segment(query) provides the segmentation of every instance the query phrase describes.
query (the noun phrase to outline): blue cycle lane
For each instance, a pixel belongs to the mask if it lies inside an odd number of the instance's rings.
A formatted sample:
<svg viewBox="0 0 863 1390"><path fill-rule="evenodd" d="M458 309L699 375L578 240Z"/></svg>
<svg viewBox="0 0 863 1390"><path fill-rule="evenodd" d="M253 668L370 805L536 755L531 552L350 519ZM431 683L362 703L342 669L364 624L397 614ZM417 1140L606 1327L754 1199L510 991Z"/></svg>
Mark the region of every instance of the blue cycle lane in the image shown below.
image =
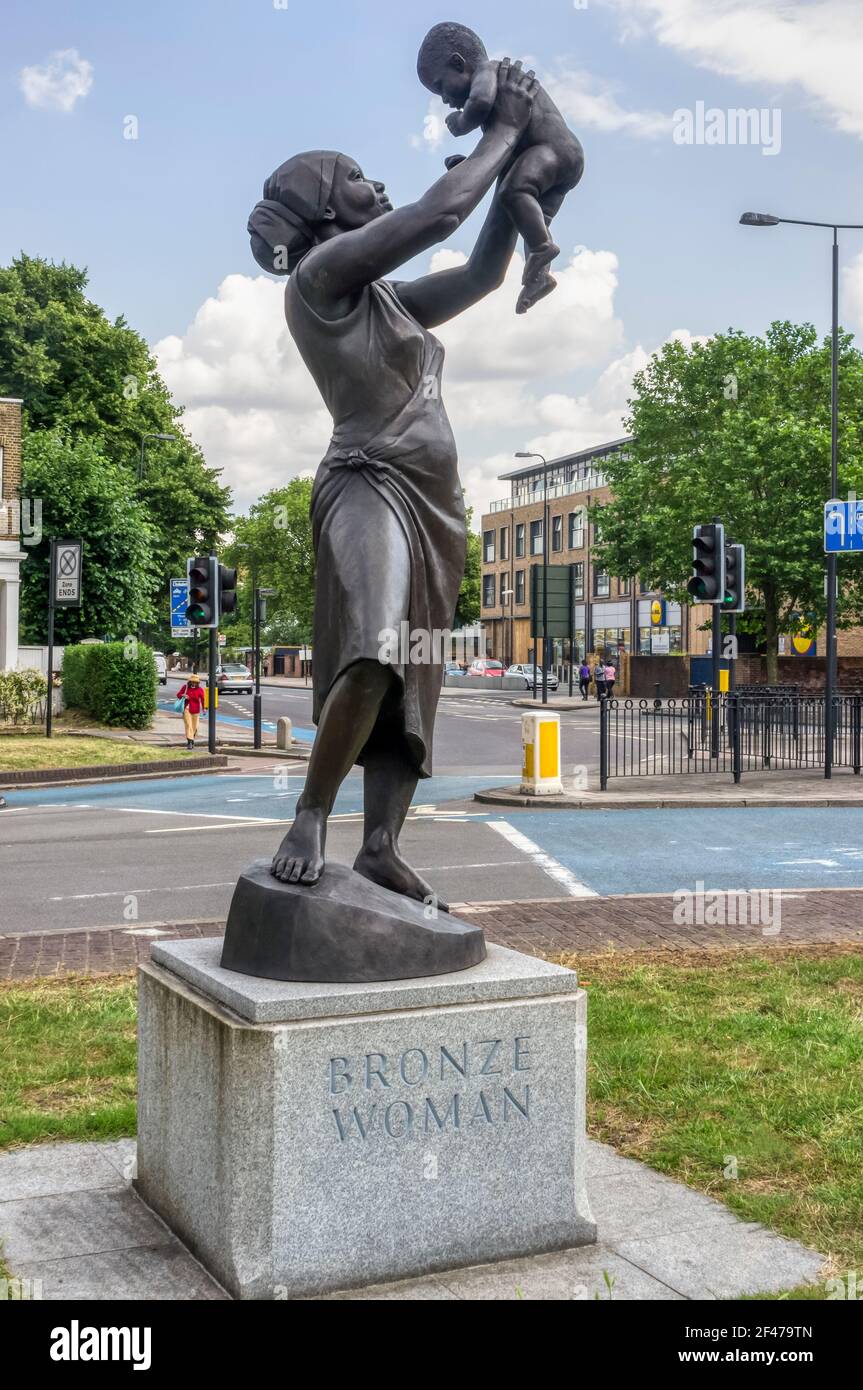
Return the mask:
<svg viewBox="0 0 863 1390"><path fill-rule="evenodd" d="M253 729L253 718L224 714L220 708L217 714L217 725L226 725L245 728L249 730ZM294 726L292 730L293 736L297 742L306 743L314 743L315 731L312 727L308 729ZM159 710L163 713L176 714L178 724L179 736L182 737L181 716L176 712L174 701L160 698L157 702ZM264 720L262 724L262 729L267 732L275 732L277 728L276 722ZM201 729L206 727L206 713L202 717Z"/></svg>
<svg viewBox="0 0 863 1390"><path fill-rule="evenodd" d="M490 812L471 802L474 790L488 783L487 775L433 777L419 784L413 805L457 812L459 803L474 823L507 820L538 854L549 856L597 894L662 893L703 883L706 888L771 888L794 889L863 887L863 807L816 807L559 811L504 808ZM31 806L84 807L95 811L128 808L180 815L237 819L291 819L303 778L281 767L263 774L164 779L60 788L45 788L6 793L10 808ZM339 816L362 813L362 776L355 773L342 786L333 812Z"/></svg>

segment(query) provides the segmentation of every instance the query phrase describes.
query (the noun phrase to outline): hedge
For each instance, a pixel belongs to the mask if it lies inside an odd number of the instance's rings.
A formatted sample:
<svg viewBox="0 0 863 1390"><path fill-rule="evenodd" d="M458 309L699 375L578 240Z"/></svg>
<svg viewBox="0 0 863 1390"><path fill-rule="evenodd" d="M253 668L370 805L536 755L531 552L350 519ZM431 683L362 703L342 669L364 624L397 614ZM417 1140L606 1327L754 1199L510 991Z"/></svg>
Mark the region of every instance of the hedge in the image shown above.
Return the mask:
<svg viewBox="0 0 863 1390"><path fill-rule="evenodd" d="M0 721L19 725L40 720L43 716L42 705L47 692L47 680L40 672L31 669L0 671Z"/></svg>
<svg viewBox="0 0 863 1390"><path fill-rule="evenodd" d="M103 725L139 729L149 728L156 710L156 666L152 650L132 637L123 642L78 645L66 648L63 659L63 692L66 706L79 708Z"/></svg>

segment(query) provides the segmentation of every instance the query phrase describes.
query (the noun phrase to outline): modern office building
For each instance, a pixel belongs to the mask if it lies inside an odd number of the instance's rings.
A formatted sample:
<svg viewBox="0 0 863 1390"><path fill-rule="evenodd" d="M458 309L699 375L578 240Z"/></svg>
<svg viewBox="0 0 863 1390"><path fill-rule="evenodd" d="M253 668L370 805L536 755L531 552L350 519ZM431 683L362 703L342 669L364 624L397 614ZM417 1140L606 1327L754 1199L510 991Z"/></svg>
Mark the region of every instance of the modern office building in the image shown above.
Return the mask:
<svg viewBox="0 0 863 1390"><path fill-rule="evenodd" d="M603 468L605 459L626 449L632 438L626 437L548 462L549 564L573 567L575 659L580 660L586 653L655 655L707 650L707 633L697 631L707 614L672 601L636 581L617 579L596 566L590 554L595 537L588 523L588 508L611 497ZM542 564L545 469L539 459L501 476L510 493L493 503L482 519L482 623L487 633L487 654L506 663L532 661L535 652L530 613L530 569ZM568 643L556 641L555 662L569 661Z"/></svg>

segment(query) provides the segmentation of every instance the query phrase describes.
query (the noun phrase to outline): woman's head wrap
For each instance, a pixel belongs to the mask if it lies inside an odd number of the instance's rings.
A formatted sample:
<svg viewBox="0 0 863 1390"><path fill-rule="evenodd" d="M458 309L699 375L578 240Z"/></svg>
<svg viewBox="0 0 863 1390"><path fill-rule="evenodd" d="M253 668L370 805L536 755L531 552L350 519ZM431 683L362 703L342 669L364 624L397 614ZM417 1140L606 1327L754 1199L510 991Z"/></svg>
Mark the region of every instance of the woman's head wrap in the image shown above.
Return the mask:
<svg viewBox="0 0 863 1390"><path fill-rule="evenodd" d="M302 258L316 243L316 228L323 218L330 199L339 153L330 151L313 151L297 155L280 166L265 182L262 200L255 206L248 223L253 255L263 269L273 274L290 275Z"/></svg>

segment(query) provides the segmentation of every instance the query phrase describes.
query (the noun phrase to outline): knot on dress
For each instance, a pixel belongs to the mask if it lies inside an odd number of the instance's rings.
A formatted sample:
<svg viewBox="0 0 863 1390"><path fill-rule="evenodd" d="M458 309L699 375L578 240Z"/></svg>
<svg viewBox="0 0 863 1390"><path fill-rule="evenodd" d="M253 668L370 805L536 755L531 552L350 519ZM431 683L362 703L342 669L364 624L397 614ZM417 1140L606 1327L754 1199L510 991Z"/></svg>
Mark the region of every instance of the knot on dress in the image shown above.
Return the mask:
<svg viewBox="0 0 863 1390"><path fill-rule="evenodd" d="M340 450L331 455L330 466L334 469L343 468L355 471L366 471L379 478L385 478L393 473L392 467L380 459L370 456L365 450L355 447Z"/></svg>

